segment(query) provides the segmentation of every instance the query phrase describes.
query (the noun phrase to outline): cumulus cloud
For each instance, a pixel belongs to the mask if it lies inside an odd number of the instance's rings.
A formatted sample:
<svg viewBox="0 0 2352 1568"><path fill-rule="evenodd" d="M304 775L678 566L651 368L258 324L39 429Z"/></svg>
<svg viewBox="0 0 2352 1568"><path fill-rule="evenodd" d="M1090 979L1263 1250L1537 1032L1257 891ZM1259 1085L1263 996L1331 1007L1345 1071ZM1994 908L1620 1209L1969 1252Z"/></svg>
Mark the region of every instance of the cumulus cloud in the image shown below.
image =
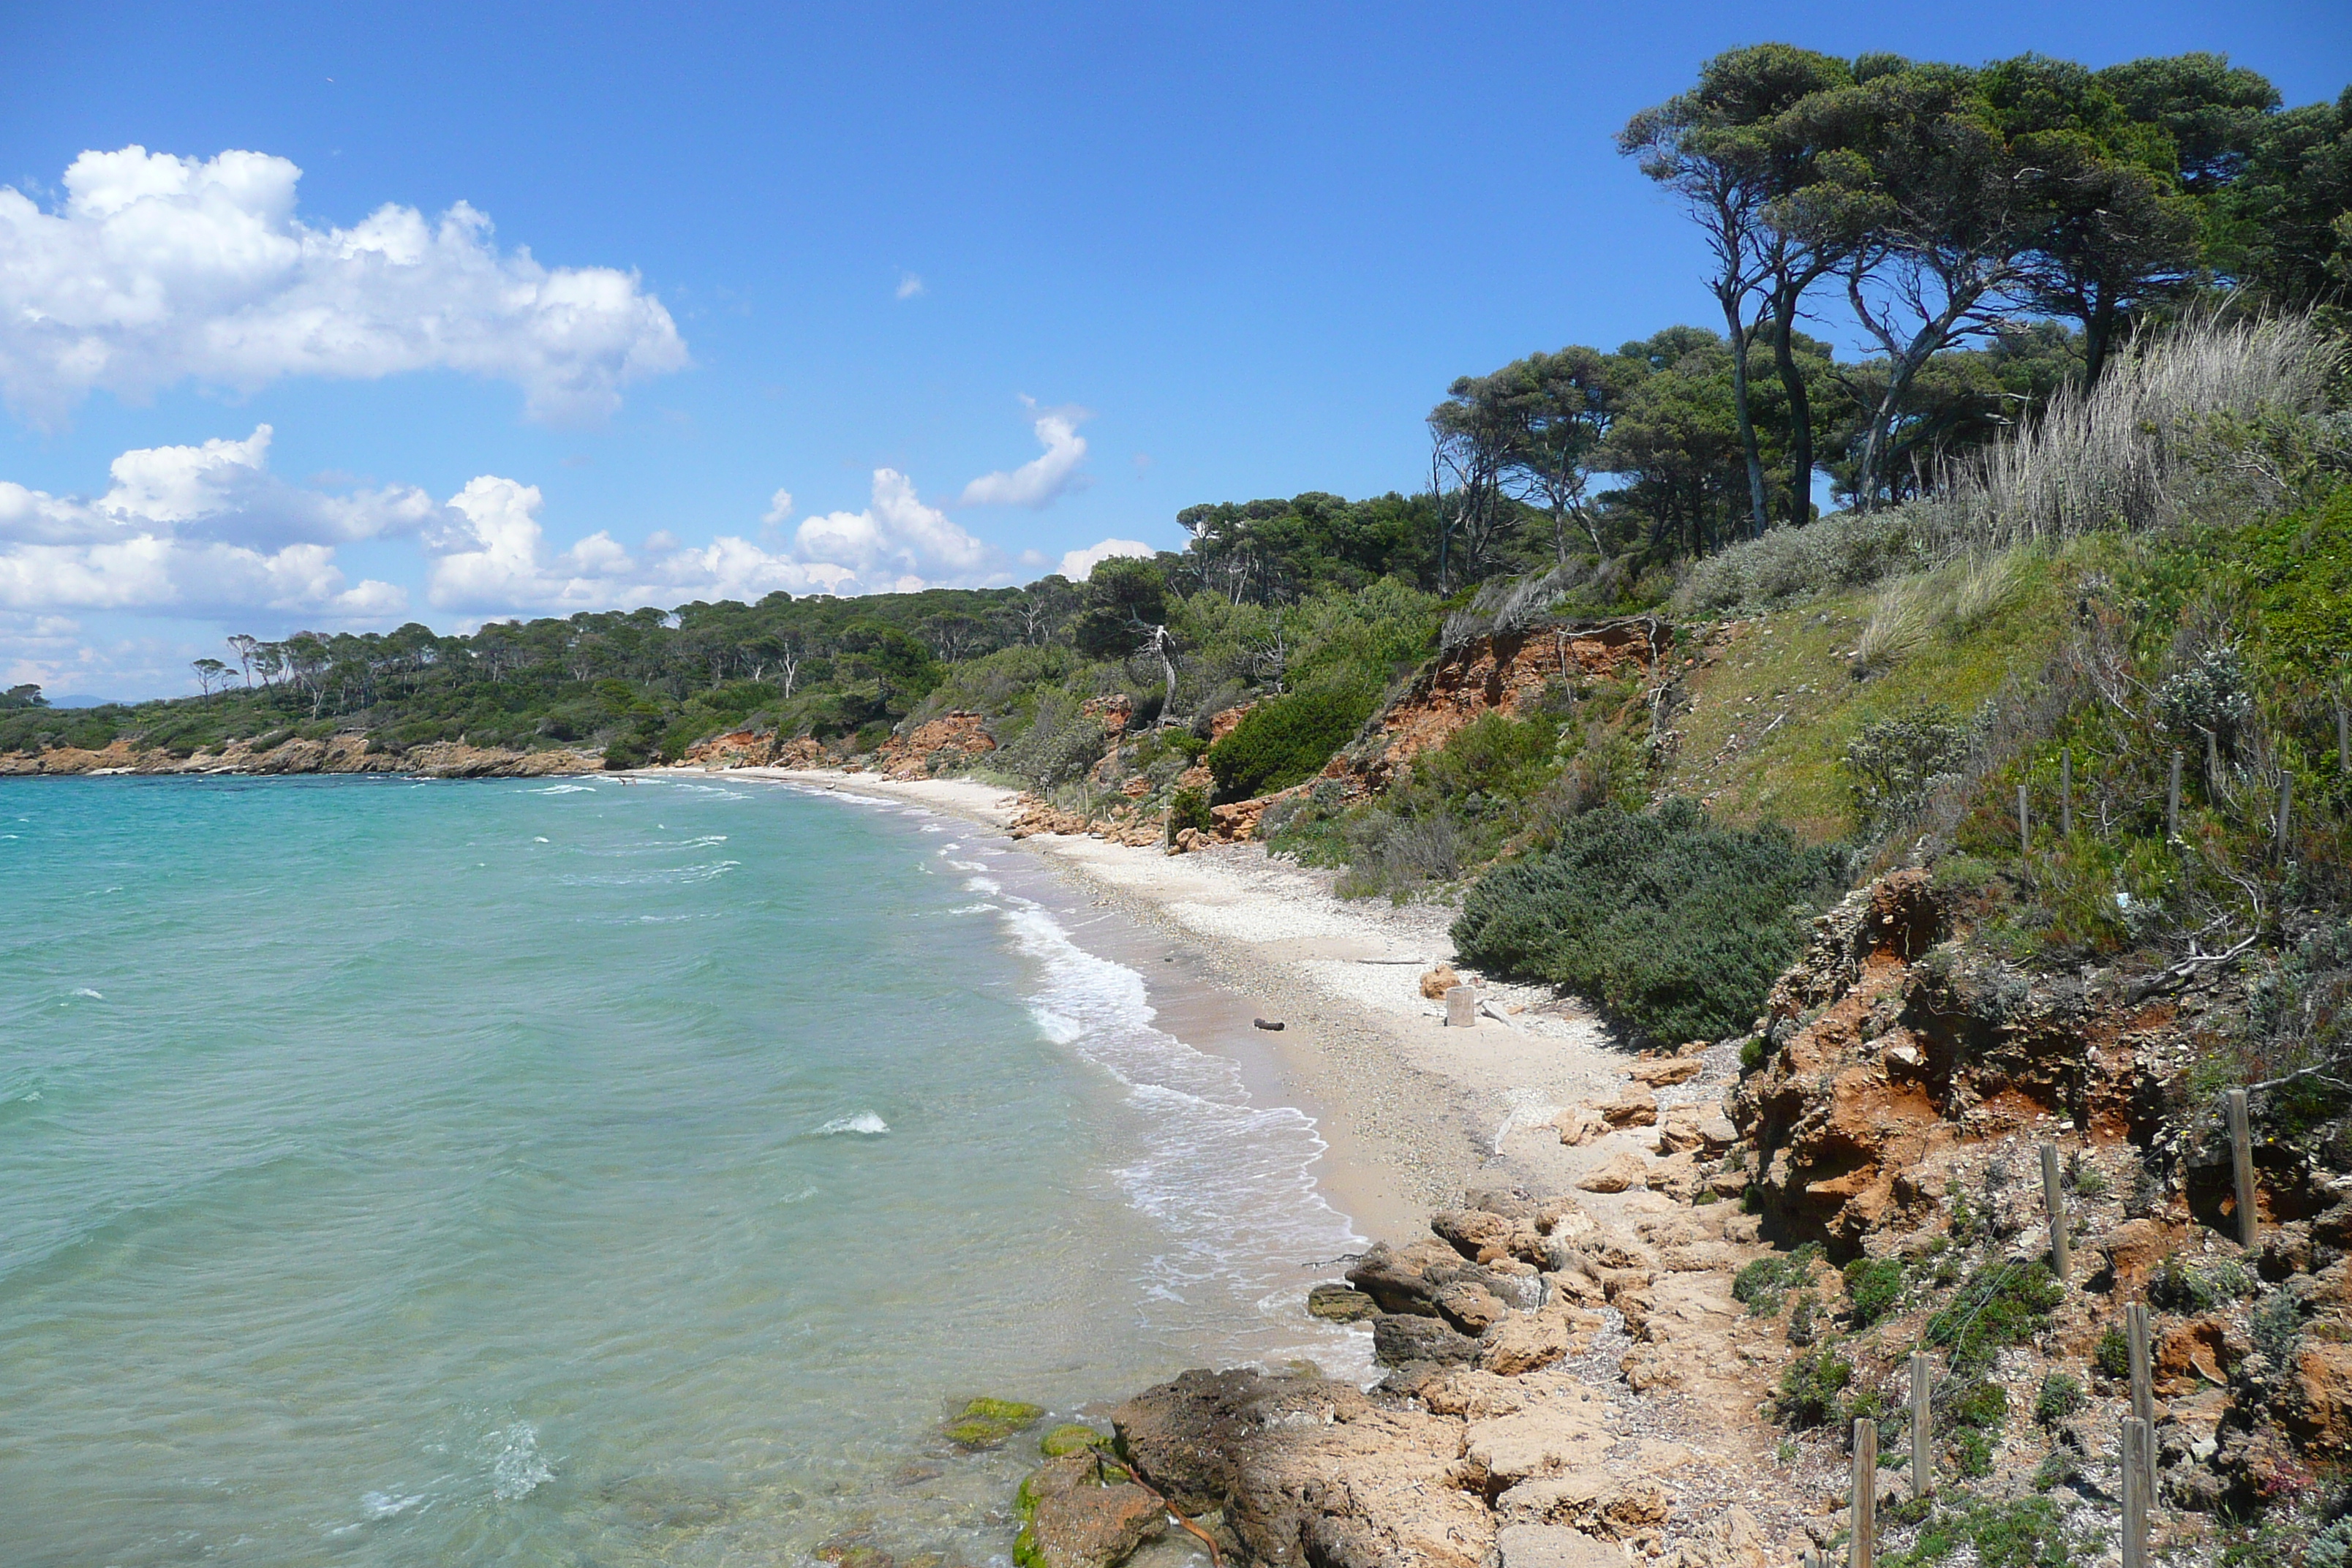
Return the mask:
<svg viewBox="0 0 2352 1568"><path fill-rule="evenodd" d="M405 595L393 584L370 579L352 587L334 563L335 544L421 530L439 510L422 490L397 486L338 495L289 486L266 471L272 428L263 424L245 439L123 452L110 466L111 488L94 500L63 497L0 481L0 607L45 613L82 608L194 612L257 608L369 619L404 609Z"/></svg>
<svg viewBox="0 0 2352 1568"><path fill-rule="evenodd" d="M1084 486L1087 477L1077 470L1088 449L1086 440L1076 434L1076 426L1091 416L1084 409L1067 408L1038 411L1033 426L1045 451L1040 457L1011 471L992 472L969 481L960 499L961 505L1017 505L1042 510L1068 490Z"/></svg>
<svg viewBox="0 0 2352 1568"><path fill-rule="evenodd" d="M909 271L902 273L894 296L898 300L904 300L920 296L926 292L926 284L921 277Z"/></svg>
<svg viewBox="0 0 2352 1568"><path fill-rule="evenodd" d="M602 530L561 551L550 548L538 515L544 502L540 489L493 475L469 480L423 540L429 555L427 596L437 608L492 615L526 611L567 614L582 610L677 604L698 598L754 600L778 589L796 594L842 591L855 575L847 567L824 562L807 563L764 550L744 539L721 536L704 547L683 546L666 533L656 533L634 554Z"/></svg>
<svg viewBox="0 0 2352 1568"><path fill-rule="evenodd" d="M793 510L794 500L790 489L779 489L772 495L769 507L761 520L764 524L778 525L789 521Z"/></svg>
<svg viewBox="0 0 2352 1568"><path fill-rule="evenodd" d="M994 552L938 510L921 502L909 478L887 468L873 470L869 507L858 512L838 511L805 519L794 532L793 554L802 561L844 566L866 591L974 582L989 574L996 563Z"/></svg>
<svg viewBox="0 0 2352 1568"><path fill-rule="evenodd" d="M1139 542L1109 538L1090 546L1065 552L1057 568L1059 574L1074 582L1083 582L1089 578L1094 568L1104 560L1118 557L1152 557L1156 552L1153 547Z"/></svg>
<svg viewBox="0 0 2352 1568"><path fill-rule="evenodd" d="M0 188L0 394L25 416L49 424L100 388L133 401L185 380L248 391L293 374L367 378L436 367L512 382L523 389L530 416L554 422L597 420L617 408L625 384L684 367L688 353L668 312L635 274L606 268L545 268L525 249L499 250L488 217L461 202L432 221L415 208L388 204L352 227L312 227L296 216L299 167L284 158L235 150L201 161L134 147L82 153L64 174L65 202L51 213L15 188Z"/></svg>

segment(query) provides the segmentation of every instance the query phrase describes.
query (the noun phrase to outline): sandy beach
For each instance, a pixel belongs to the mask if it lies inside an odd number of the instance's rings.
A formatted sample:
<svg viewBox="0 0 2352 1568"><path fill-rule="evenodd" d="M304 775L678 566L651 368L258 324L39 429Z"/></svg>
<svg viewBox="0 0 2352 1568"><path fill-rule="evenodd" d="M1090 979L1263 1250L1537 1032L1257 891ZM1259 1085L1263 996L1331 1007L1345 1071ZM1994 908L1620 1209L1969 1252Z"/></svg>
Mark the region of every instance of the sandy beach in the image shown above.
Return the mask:
<svg viewBox="0 0 2352 1568"><path fill-rule="evenodd" d="M1339 899L1330 875L1270 857L1256 844L1220 845L1178 857L1080 835L1035 834L1017 843L1095 902L1167 941L1162 952L1113 942L1105 954L1137 963L1168 1022L1198 1046L1270 1058L1274 1079L1262 1091L1315 1114L1328 1149L1317 1173L1326 1194L1372 1239L1419 1232L1430 1209L1457 1203L1466 1184L1499 1181L1557 1192L1614 1154L1654 1150L1637 1130L1565 1148L1550 1123L1561 1108L1611 1100L1622 1088L1630 1056L1581 1003L1544 987L1503 984L1462 969L1496 1012L1469 1030L1444 1026L1442 1005L1421 995L1421 975L1454 957L1447 906ZM765 778L798 788L899 799L1002 831L1017 811L1017 792L966 779L899 781L827 770L744 767L726 770L730 779ZM1711 1062L1703 1079L1661 1092L1661 1104L1713 1101L1730 1064ZM1664 1207L1665 1199L1641 1192L1593 1199L1595 1209ZM1255 1028L1257 1018L1284 1025L1279 1033Z"/></svg>

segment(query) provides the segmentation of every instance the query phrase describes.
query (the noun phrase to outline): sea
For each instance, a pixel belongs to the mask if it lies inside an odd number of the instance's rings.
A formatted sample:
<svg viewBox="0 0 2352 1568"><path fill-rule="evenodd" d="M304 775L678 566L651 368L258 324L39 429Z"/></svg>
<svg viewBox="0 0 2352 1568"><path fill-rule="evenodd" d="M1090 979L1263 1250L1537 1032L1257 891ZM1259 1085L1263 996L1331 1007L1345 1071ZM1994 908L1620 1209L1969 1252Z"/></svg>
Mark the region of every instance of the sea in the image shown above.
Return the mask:
<svg viewBox="0 0 2352 1568"><path fill-rule="evenodd" d="M1011 1561L1011 1496L1044 1431L1192 1364L1367 1366L1365 1336L1306 1317L1303 1289L1361 1239L1317 1188L1312 1117L1252 1094L1234 1054L1163 1028L1142 934L1090 942L1091 903L1002 837L904 803L720 777L438 781L375 777L38 779L0 784L0 1563L14 1568L165 1564L727 1564L847 1562L859 1568L981 1568ZM966 1401L982 1395L1039 1404L1046 1419L994 1451L965 1454L940 1436Z"/></svg>

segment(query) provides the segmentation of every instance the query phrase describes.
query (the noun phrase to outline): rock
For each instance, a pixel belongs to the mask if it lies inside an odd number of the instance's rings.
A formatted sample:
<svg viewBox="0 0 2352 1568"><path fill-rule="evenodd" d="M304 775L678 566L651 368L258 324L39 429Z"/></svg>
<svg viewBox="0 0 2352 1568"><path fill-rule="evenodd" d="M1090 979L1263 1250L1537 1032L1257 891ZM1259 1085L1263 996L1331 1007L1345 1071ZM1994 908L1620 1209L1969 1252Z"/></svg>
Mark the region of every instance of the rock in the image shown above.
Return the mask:
<svg viewBox="0 0 2352 1568"><path fill-rule="evenodd" d="M1549 1309L1534 1313L1510 1315L1492 1327L1480 1339L1476 1362L1480 1368L1502 1376L1514 1376L1549 1365L1568 1354L1570 1340L1570 1326L1565 1311Z"/></svg>
<svg viewBox="0 0 2352 1568"><path fill-rule="evenodd" d="M1448 990L1464 984L1457 973L1449 964L1442 964L1421 976L1419 984L1422 996L1429 1000L1442 1000Z"/></svg>
<svg viewBox="0 0 2352 1568"><path fill-rule="evenodd" d="M1657 1118L1657 1103L1655 1095L1647 1085L1629 1082L1615 1100L1595 1108L1611 1127L1617 1128L1654 1124Z"/></svg>
<svg viewBox="0 0 2352 1568"><path fill-rule="evenodd" d="M1695 1156L1689 1153L1679 1153L1649 1165L1644 1180L1649 1190L1660 1193L1678 1202L1687 1203L1696 1194L1701 1184Z"/></svg>
<svg viewBox="0 0 2352 1568"><path fill-rule="evenodd" d="M1606 1402L1580 1388L1513 1415L1471 1423L1466 1430L1463 1453L1465 1467L1483 1490L1492 1492L1532 1478L1551 1477L1594 1469L1603 1465L1614 1440L1608 1428Z"/></svg>
<svg viewBox="0 0 2352 1568"><path fill-rule="evenodd" d="M1698 1057L1677 1057L1639 1061L1628 1072L1632 1080L1654 1089L1679 1084L1698 1077L1704 1071L1705 1062Z"/></svg>
<svg viewBox="0 0 2352 1568"><path fill-rule="evenodd" d="M1082 1423L1066 1423L1050 1429L1040 1440L1041 1453L1048 1459L1102 1447L1109 1441L1105 1435Z"/></svg>
<svg viewBox="0 0 2352 1568"><path fill-rule="evenodd" d="M1494 1550L1494 1520L1483 1501L1454 1484L1465 1427L1460 1419L1379 1405L1350 1384L1317 1379L1269 1378L1252 1371L1191 1373L1126 1402L1114 1415L1122 1450L1145 1483L1158 1488L1189 1515L1219 1510L1246 1561L1332 1568L1373 1568L1410 1563L1423 1568L1485 1568Z"/></svg>
<svg viewBox="0 0 2352 1568"><path fill-rule="evenodd" d="M1464 1207L1480 1210L1515 1221L1526 1221L1539 1226L1541 1210L1517 1189L1503 1188L1472 1188L1466 1192Z"/></svg>
<svg viewBox="0 0 2352 1568"><path fill-rule="evenodd" d="M1563 1145L1580 1146L1606 1134L1610 1126L1598 1110L1589 1106L1579 1106L1562 1111L1552 1123L1558 1131Z"/></svg>
<svg viewBox="0 0 2352 1568"><path fill-rule="evenodd" d="M974 1399L944 1428L943 1436L956 1447L971 1451L998 1447L1019 1430L1034 1424L1045 1413L1040 1405L982 1396Z"/></svg>
<svg viewBox="0 0 2352 1568"><path fill-rule="evenodd" d="M1380 1311L1379 1304L1371 1296L1341 1284L1325 1283L1312 1287L1308 1293L1307 1306L1311 1316L1336 1321L1355 1321L1370 1318Z"/></svg>
<svg viewBox="0 0 2352 1568"><path fill-rule="evenodd" d="M1261 1017L1253 1018L1253 1024L1255 1028L1278 1033L1286 1028L1285 1021L1279 1020L1270 1020Z"/></svg>
<svg viewBox="0 0 2352 1568"><path fill-rule="evenodd" d="M2177 1245L2172 1228L2153 1218L2128 1219L2097 1238L2093 1245L2105 1260L2105 1270L2116 1288L2136 1291Z"/></svg>
<svg viewBox="0 0 2352 1568"><path fill-rule="evenodd" d="M1641 1160L1633 1154L1621 1152L1575 1184L1580 1190L1601 1194L1618 1194L1642 1184L1645 1171Z"/></svg>
<svg viewBox="0 0 2352 1568"><path fill-rule="evenodd" d="M1022 1568L1115 1568L1145 1543L1166 1532L1166 1510L1154 1492L1134 1483L1126 1470L1094 1449L1054 1458L1023 1482L1016 1505L1027 1521L1014 1544L1014 1561Z"/></svg>
<svg viewBox="0 0 2352 1568"><path fill-rule="evenodd" d="M1347 1273L1348 1283L1371 1296L1384 1311L1449 1317L1464 1322L1475 1316L1480 1329L1503 1307L1513 1304L1533 1305L1533 1298L1522 1300L1528 1289L1498 1263L1491 1267L1466 1261L1454 1247L1433 1237L1419 1239L1400 1249L1378 1243ZM1445 1303L1447 1289L1461 1284L1475 1285L1496 1299L1490 1308L1467 1291L1455 1294L1450 1310Z"/></svg>
<svg viewBox="0 0 2352 1568"><path fill-rule="evenodd" d="M1433 1233L1453 1246L1463 1257L1478 1263L1509 1256L1509 1241L1517 1227L1510 1219L1491 1211L1475 1207L1457 1210L1444 1210L1433 1215L1429 1225Z"/></svg>
<svg viewBox="0 0 2352 1568"><path fill-rule="evenodd" d="M1434 1300L1442 1317L1465 1334L1477 1335L1505 1318L1509 1313L1509 1305L1486 1285L1467 1279L1459 1279L1440 1288Z"/></svg>
<svg viewBox="0 0 2352 1568"><path fill-rule="evenodd" d="M2297 1352L2284 1415L2288 1426L2308 1450L2336 1462L2352 1456L2352 1344L2305 1338Z"/></svg>
<svg viewBox="0 0 2352 1568"><path fill-rule="evenodd" d="M1375 1359L1382 1364L1399 1366L1425 1362L1441 1365L1471 1364L1477 1359L1478 1341L1461 1333L1439 1319L1402 1314L1382 1314L1373 1319Z"/></svg>
<svg viewBox="0 0 2352 1568"><path fill-rule="evenodd" d="M1500 1568L1627 1568L1622 1550L1570 1527L1549 1525L1513 1525L1499 1531Z"/></svg>

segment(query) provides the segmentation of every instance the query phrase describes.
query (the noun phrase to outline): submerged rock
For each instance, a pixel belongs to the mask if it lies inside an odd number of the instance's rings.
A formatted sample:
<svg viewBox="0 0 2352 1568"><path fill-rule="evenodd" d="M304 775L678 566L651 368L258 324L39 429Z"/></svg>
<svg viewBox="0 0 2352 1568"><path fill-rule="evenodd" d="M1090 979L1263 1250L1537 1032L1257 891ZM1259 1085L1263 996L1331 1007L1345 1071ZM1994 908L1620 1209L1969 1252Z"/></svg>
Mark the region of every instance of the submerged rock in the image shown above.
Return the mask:
<svg viewBox="0 0 2352 1568"><path fill-rule="evenodd" d="M1035 1423L1044 1414L1043 1407L1026 1403L987 1397L973 1398L945 1427L942 1435L954 1446L971 1452L998 1447L1017 1432Z"/></svg>
<svg viewBox="0 0 2352 1568"><path fill-rule="evenodd" d="M1306 1307L1311 1316L1337 1321L1358 1321L1375 1316L1380 1310L1379 1304L1371 1296L1345 1285L1327 1282L1310 1288Z"/></svg>
<svg viewBox="0 0 2352 1568"><path fill-rule="evenodd" d="M1113 1568L1167 1530L1166 1510L1156 1493L1134 1482L1127 1469L1092 1447L1052 1458L1023 1482L1015 1504L1025 1521L1014 1545L1014 1560L1021 1568Z"/></svg>
<svg viewBox="0 0 2352 1568"><path fill-rule="evenodd" d="M1082 1423L1066 1423L1052 1428L1040 1440L1040 1451L1045 1458L1052 1458L1104 1447L1109 1440L1104 1434Z"/></svg>

